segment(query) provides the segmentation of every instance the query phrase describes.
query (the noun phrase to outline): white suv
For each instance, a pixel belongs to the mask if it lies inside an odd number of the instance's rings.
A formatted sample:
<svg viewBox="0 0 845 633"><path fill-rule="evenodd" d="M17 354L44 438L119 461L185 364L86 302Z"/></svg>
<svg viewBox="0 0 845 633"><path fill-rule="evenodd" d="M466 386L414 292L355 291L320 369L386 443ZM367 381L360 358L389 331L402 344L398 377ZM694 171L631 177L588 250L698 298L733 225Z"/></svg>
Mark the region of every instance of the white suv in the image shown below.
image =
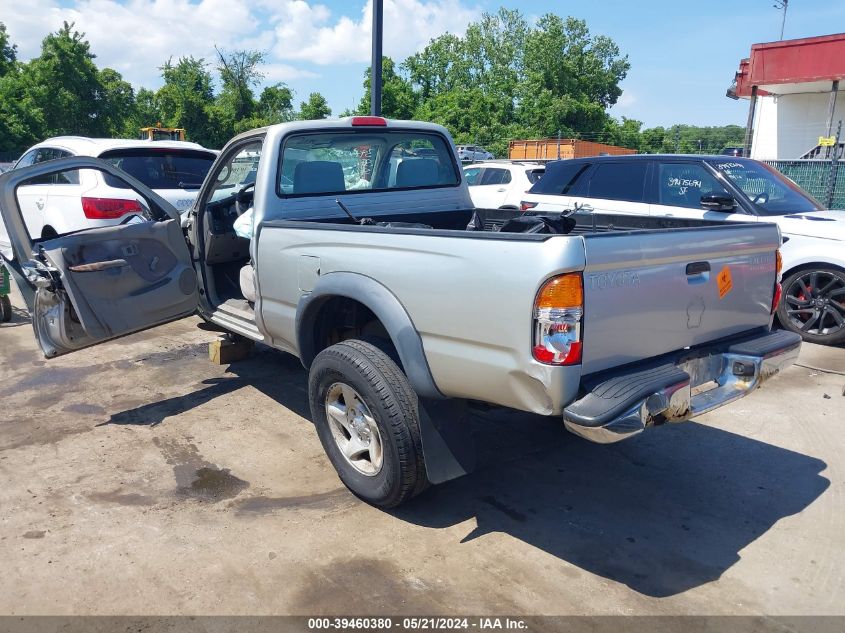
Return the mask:
<svg viewBox="0 0 845 633"><path fill-rule="evenodd" d="M525 162L487 162L464 167L464 174L475 207L491 209L500 208L518 208L526 192L541 178L545 171L545 166L539 163Z"/></svg>
<svg viewBox="0 0 845 633"><path fill-rule="evenodd" d="M457 152L460 161L468 161L489 160L495 158L492 154L480 146L470 145L457 145Z"/></svg>
<svg viewBox="0 0 845 633"><path fill-rule="evenodd" d="M845 344L845 210L828 210L793 182L765 163L745 158L726 156L641 155L596 157L549 162L544 178L522 197L521 211L539 214L572 210L599 215L632 216L632 226L666 227L695 225L709 221L770 222L779 225L783 237L781 252L783 268L782 297L778 306L778 319L784 327L799 333L808 342L832 345ZM737 253L750 246L736 244ZM650 218L648 222L635 219L644 216Z"/></svg>
<svg viewBox="0 0 845 633"><path fill-rule="evenodd" d="M70 156L88 156L100 158L120 168L139 180L184 213L191 207L206 175L217 156L216 152L191 142L104 139L67 136L48 139L27 150L15 165L15 169ZM141 202L136 194L123 182L96 170L83 169L70 171L31 181L19 188L18 196L26 225L33 238L47 238L88 228L118 224L128 215L141 211Z"/></svg>

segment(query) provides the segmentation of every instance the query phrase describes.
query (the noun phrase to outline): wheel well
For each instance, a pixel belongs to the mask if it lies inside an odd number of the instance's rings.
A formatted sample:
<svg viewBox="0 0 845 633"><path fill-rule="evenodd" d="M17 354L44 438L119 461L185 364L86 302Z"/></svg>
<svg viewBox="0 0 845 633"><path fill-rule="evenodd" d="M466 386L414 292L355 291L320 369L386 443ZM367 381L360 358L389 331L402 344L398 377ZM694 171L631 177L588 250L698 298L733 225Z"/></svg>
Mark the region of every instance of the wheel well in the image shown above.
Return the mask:
<svg viewBox="0 0 845 633"><path fill-rule="evenodd" d="M386 353L391 356L404 371L393 343L385 327L375 314L363 303L347 297L336 296L328 299L321 305L313 323L311 332L314 356L330 346L348 339L362 339L377 340Z"/></svg>
<svg viewBox="0 0 845 633"><path fill-rule="evenodd" d="M58 233L53 227L49 225L45 225L42 229L41 235L42 239L47 239L57 237Z"/></svg>
<svg viewBox="0 0 845 633"><path fill-rule="evenodd" d="M785 280L789 276L799 271L824 268L837 270L841 272L845 272L845 268L841 266L827 262L811 262L798 265L790 269L782 272L781 280Z"/></svg>

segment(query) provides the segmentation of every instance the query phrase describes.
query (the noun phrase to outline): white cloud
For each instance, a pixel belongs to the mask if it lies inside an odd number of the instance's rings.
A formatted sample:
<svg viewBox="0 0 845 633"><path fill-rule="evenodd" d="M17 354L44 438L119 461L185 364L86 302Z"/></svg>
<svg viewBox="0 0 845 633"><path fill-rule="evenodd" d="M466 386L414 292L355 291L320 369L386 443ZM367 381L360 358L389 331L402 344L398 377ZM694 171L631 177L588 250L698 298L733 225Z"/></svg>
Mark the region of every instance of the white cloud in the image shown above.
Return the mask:
<svg viewBox="0 0 845 633"><path fill-rule="evenodd" d="M306 60L319 64L356 63L369 62L371 51L372 0L368 0L358 19L342 16L331 22L332 15L324 5L310 5L303 0L294 0L281 4L275 30L277 42L274 52L281 59ZM457 0L384 0L384 54L400 60L425 46L430 39L446 32L463 33L468 23L480 15L478 9L465 7Z"/></svg>
<svg viewBox="0 0 845 633"><path fill-rule="evenodd" d="M38 55L43 37L59 28L63 21L74 22L77 30L85 33L97 58L96 64L116 69L135 86L156 87L161 84L159 67L170 58L190 55L215 62L214 44L226 50L252 49L266 52L265 81L270 82L315 78L314 65L359 65L370 60L372 0L353 17L337 14L323 4L301 0L72 0L0 0L0 20L6 24L12 42L18 45L19 59L26 60ZM432 38L446 32L461 33L481 11L463 5L461 0L384 0L384 53L399 60L420 49Z"/></svg>

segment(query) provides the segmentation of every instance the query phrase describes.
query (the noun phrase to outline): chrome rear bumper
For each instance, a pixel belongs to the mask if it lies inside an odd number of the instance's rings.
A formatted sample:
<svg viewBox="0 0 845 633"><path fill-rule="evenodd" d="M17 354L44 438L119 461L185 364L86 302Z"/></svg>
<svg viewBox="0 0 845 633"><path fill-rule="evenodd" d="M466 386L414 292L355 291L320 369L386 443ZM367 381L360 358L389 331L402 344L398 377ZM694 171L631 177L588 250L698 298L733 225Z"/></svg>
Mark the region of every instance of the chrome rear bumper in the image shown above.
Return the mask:
<svg viewBox="0 0 845 633"><path fill-rule="evenodd" d="M791 332L777 331L725 344L711 349L697 350L689 356L681 354L665 363L643 369L638 367L598 380L584 397L565 408L563 416L566 428L577 435L598 443L613 443L637 434L653 424L683 421L741 398L796 361L801 347L801 337Z"/></svg>

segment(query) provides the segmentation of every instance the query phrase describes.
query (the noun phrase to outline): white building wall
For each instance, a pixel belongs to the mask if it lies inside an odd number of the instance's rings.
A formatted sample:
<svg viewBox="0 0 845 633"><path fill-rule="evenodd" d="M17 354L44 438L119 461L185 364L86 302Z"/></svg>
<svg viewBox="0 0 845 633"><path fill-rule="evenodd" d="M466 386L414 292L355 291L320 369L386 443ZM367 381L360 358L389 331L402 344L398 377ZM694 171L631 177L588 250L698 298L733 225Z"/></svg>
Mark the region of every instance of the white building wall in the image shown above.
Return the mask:
<svg viewBox="0 0 845 633"><path fill-rule="evenodd" d="M764 96L758 98L753 131L751 153L752 158L764 160L776 158L778 151L777 145L778 139L778 101L776 96Z"/></svg>
<svg viewBox="0 0 845 633"><path fill-rule="evenodd" d="M827 121L830 92L816 93L789 94L761 97L758 101L752 144L751 158L760 159L796 159L817 145L819 136L824 136L827 132ZM831 134L835 134L837 122L841 119L845 119L845 90L838 93Z"/></svg>

